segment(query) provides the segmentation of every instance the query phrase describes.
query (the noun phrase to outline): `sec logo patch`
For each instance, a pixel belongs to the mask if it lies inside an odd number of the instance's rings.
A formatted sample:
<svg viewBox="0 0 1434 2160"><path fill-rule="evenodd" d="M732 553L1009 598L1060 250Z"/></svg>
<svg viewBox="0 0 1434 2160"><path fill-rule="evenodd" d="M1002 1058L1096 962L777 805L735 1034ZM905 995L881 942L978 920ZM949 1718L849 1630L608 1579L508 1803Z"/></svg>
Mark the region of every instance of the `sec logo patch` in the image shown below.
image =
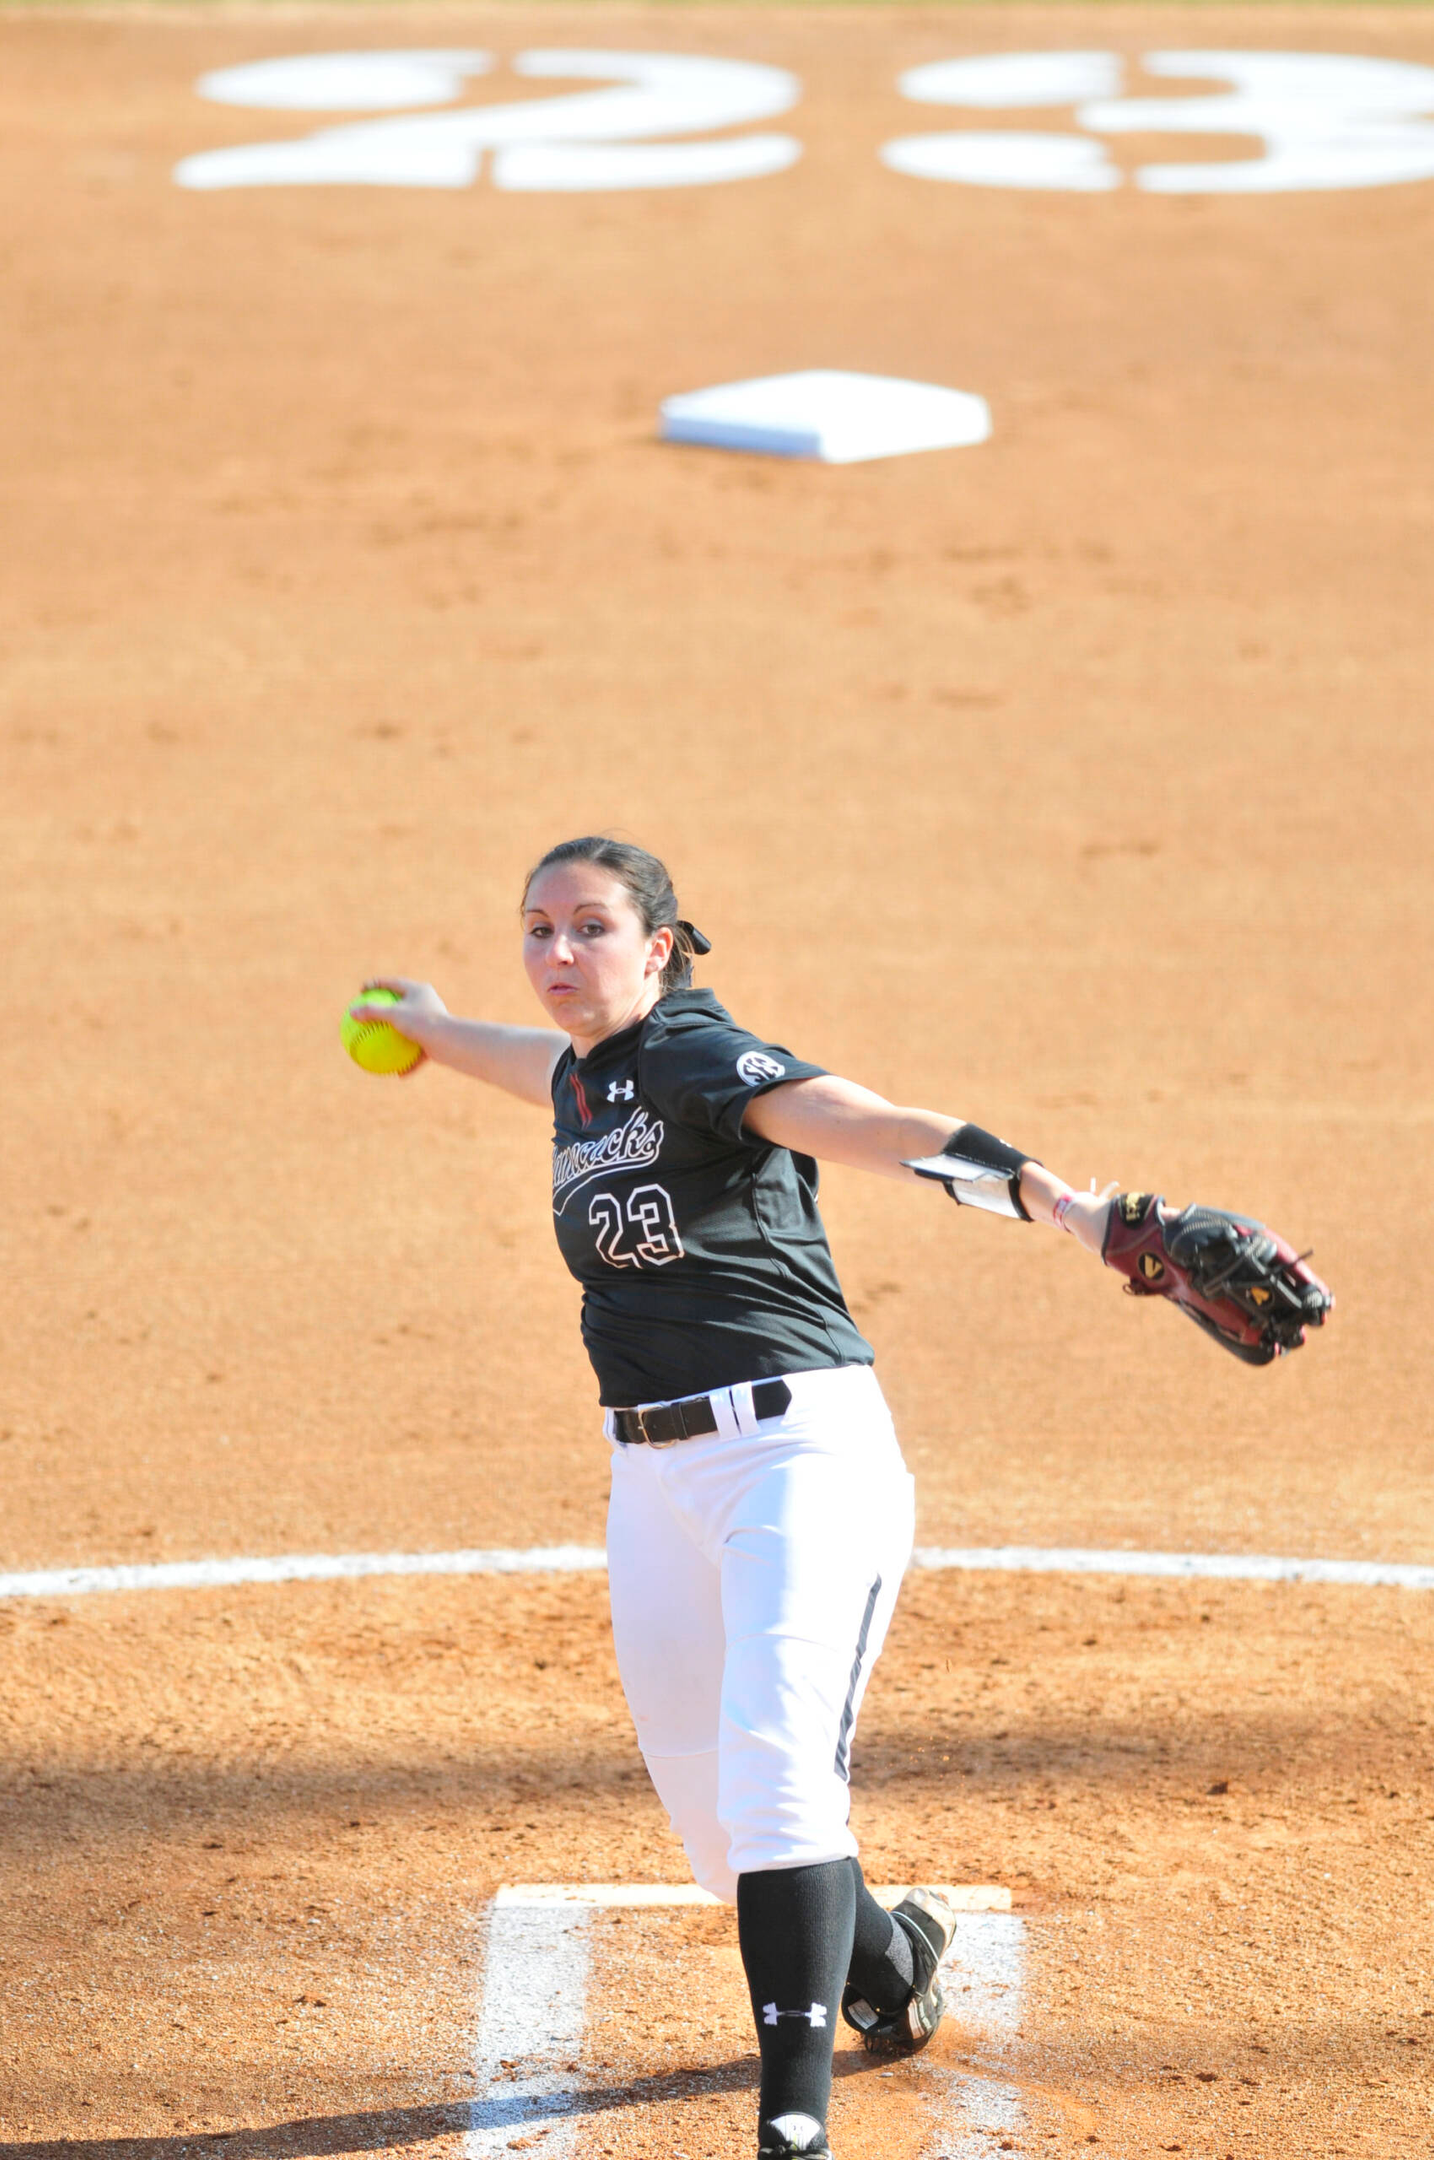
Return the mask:
<svg viewBox="0 0 1434 2160"><path fill-rule="evenodd" d="M747 1085L754 1085L760 1082L778 1080L785 1076L786 1068L781 1062L765 1053L756 1051L748 1051L739 1058L736 1065L737 1074Z"/></svg>

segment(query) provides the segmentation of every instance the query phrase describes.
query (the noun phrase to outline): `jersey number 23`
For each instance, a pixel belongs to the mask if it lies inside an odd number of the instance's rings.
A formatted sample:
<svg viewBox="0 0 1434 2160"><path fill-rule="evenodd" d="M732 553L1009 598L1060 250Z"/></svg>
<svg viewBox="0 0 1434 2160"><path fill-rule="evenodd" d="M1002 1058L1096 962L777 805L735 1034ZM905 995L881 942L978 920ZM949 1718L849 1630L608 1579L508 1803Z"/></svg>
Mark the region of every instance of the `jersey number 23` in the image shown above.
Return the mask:
<svg viewBox="0 0 1434 2160"><path fill-rule="evenodd" d="M682 1257L684 1250L677 1228L671 1199L666 1189L656 1183L635 1187L627 1197L625 1212L616 1194L602 1191L591 1199L588 1218L595 1232L597 1249L603 1260L615 1268L660 1267Z"/></svg>

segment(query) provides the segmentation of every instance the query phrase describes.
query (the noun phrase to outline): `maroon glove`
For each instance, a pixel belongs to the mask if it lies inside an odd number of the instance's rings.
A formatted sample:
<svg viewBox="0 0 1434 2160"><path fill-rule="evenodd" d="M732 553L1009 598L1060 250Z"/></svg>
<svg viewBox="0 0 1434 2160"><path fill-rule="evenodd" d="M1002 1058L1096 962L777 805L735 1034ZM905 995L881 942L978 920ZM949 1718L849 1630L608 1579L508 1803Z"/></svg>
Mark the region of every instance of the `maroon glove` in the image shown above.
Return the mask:
<svg viewBox="0 0 1434 2160"><path fill-rule="evenodd" d="M1232 1354L1251 1364L1264 1365L1304 1343L1306 1326L1321 1326L1334 1304L1333 1295L1288 1243L1251 1218L1193 1204L1180 1211L1167 1208L1161 1196L1128 1192L1113 1199L1101 1257L1125 1277L1129 1294L1168 1297Z"/></svg>

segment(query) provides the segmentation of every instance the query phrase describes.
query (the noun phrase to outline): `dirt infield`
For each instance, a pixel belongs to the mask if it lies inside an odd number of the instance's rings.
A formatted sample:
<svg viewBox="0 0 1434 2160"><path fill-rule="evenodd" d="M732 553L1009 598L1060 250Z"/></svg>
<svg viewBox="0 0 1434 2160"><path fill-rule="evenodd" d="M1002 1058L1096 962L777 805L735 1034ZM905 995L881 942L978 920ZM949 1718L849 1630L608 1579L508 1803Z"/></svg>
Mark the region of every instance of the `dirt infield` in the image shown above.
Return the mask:
<svg viewBox="0 0 1434 2160"><path fill-rule="evenodd" d="M1062 1170L1252 1208L1313 1247L1341 1302L1327 1337L1268 1374L1237 1368L1165 1311L1137 1310L1068 1247L833 1172L828 1224L919 1480L924 1543L1106 1545L1423 1560L1434 1552L1430 1382L1420 1295L1430 1154L1430 576L1434 539L1434 182L1260 196L1146 193L1128 181L1170 142L1112 136L1122 186L1091 194L945 185L889 170L882 144L962 117L900 96L899 71L965 52L1109 49L1143 95L1142 54L1230 46L1434 61L1434 13L1409 8L360 8L288 6L0 13L6 339L0 461L11 546L0 596L0 809L13 1076L6 1097L0 1568L220 1554L600 1542L606 1473L570 1290L550 1246L543 1120L436 1073L399 1088L359 1076L336 1043L341 1005L371 971L430 975L459 1009L527 1019L512 916L526 864L568 831L615 826L661 848L715 950L703 976L749 1024L875 1087L1010 1131ZM210 2129L253 2157L460 2141L485 1896L505 1876L678 1879L616 1695L598 1580L300 1586L2 1609L7 1811L0 2150L176 2159ZM1412 2154L1429 2149L1431 1741L1423 1696L1434 1604L1398 1592L954 1579L913 1583L868 1708L855 1802L874 1873L1011 1882L1030 1920L1031 2000L1016 2053L1030 2152ZM573 45L737 57L799 74L791 169L727 185L592 194L401 186L181 189L177 161L321 124L196 97L202 72L304 51ZM836 470L660 447L654 415L668 392L808 365L908 375L982 393L995 429L983 448ZM713 1985L712 2039L684 2050L623 2013L603 2076L660 2083L583 2131L583 2154L727 2151L749 2108L733 1961L689 1920ZM840 2160L902 2145L890 2104L843 2079ZM694 2112L659 2081L717 2048L730 2084ZM1181 139L1181 156L1247 156L1229 135ZM466 99L529 95L499 72Z"/></svg>
<svg viewBox="0 0 1434 2160"><path fill-rule="evenodd" d="M682 1871L633 1745L613 1674L600 1581L352 1585L26 1607L9 1623L6 1840L7 2160L79 2149L110 2160L179 2160L217 2130L247 2159L459 2141L469 2095L484 1902L501 1879L680 1880ZM872 1879L1006 1880L1030 1926L1030 1980L1018 2042L1002 2056L953 2027L901 2083L918 2100L934 2071L966 2064L1016 2081L1027 2107L1030 2152L1183 2152L1420 2154L1428 2148L1429 1731L1422 1679L1434 1646L1434 1601L1404 1594L948 1578L911 1583L871 1696L855 1766L856 1822ZM707 1969L646 1985L605 1976L589 2020L588 2068L604 2103L580 2151L725 2155L747 2143L754 2058L729 1920L719 1912L681 1923ZM905 2147L880 2080L841 2075L833 2131L851 2154ZM633 1934L671 1948L675 1921L624 1918Z"/></svg>

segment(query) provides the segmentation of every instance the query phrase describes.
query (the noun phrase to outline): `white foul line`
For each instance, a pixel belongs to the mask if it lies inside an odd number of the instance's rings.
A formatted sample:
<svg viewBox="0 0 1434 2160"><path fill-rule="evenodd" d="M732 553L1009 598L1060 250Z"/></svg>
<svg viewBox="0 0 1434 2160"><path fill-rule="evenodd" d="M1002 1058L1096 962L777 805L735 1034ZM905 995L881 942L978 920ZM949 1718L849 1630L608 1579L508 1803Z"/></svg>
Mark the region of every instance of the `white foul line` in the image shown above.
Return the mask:
<svg viewBox="0 0 1434 2160"><path fill-rule="evenodd" d="M0 1573L0 1599L77 1596L87 1593L209 1588L391 1576L569 1573L606 1570L606 1556L602 1548L567 1545L513 1549L481 1548L446 1552L310 1554L71 1567ZM1117 1549L1007 1547L993 1548L915 1548L911 1565L922 1570L989 1571L1320 1584L1434 1590L1434 1564L1266 1556L1146 1552Z"/></svg>
<svg viewBox="0 0 1434 2160"><path fill-rule="evenodd" d="M576 2065L582 2050L591 1959L588 1923L596 1908L712 1905L720 1902L693 1884L502 1884L489 1909L483 1993L475 2055L478 2084L464 2141L465 2160L499 2160L513 2144L540 2135L545 2160L574 2152L579 2117L592 2105L593 2091ZM1024 1928L1003 1885L937 1885L958 1909L957 1931L943 1968L953 2017L999 2047L1013 2041L1019 2025L1024 1976ZM991 2136L1017 2131L1022 2117L1018 2089L1000 2080L944 2070L928 2064L941 2092L938 2144L946 2160L986 2160ZM905 1885L873 1891L888 1906L903 1896Z"/></svg>
<svg viewBox="0 0 1434 2160"><path fill-rule="evenodd" d="M1389 1586L1426 1590L1434 1589L1434 1564L1242 1555L1168 1553L1105 1549L1005 1547L980 1549L917 1547L912 1556L913 1567L938 1570L1041 1572L1263 1582L1323 1583L1351 1586Z"/></svg>
<svg viewBox="0 0 1434 2160"><path fill-rule="evenodd" d="M555 1573L606 1569L606 1555L601 1548L559 1546L516 1549L470 1549L448 1552L406 1553L307 1554L66 1568L0 1575L0 1598L76 1595L102 1591L203 1588L387 1576Z"/></svg>

